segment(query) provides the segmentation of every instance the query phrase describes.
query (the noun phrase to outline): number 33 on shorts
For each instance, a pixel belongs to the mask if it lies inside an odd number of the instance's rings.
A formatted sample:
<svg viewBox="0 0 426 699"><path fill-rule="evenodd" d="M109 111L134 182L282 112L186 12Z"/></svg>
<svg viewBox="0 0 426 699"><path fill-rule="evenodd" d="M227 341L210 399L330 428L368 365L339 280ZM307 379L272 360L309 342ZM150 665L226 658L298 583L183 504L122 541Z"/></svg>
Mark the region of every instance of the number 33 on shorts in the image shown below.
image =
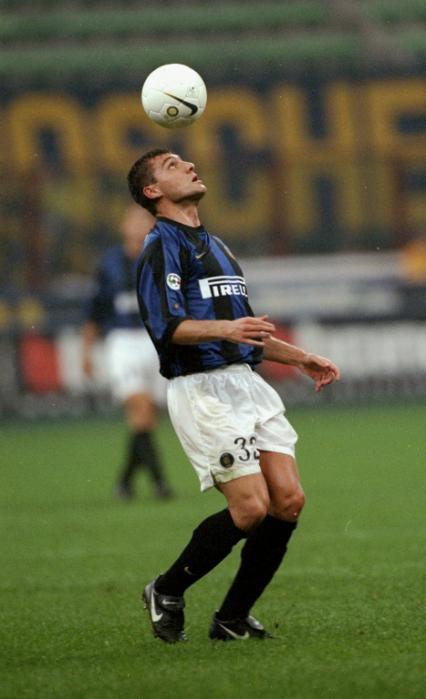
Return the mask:
<svg viewBox="0 0 426 699"><path fill-rule="evenodd" d="M230 451L226 451L221 454L219 459L220 465L224 468L229 468L234 465L236 461L242 463L259 460L259 452L256 446L256 436L252 435L251 437L247 438L241 436L234 438L234 443L235 447Z"/></svg>
<svg viewBox="0 0 426 699"><path fill-rule="evenodd" d="M256 446L256 436L254 435L247 439L243 437L237 437L234 441L235 446L236 444L238 450L238 454L237 459L242 462L246 462L250 460L259 460L259 452Z"/></svg>

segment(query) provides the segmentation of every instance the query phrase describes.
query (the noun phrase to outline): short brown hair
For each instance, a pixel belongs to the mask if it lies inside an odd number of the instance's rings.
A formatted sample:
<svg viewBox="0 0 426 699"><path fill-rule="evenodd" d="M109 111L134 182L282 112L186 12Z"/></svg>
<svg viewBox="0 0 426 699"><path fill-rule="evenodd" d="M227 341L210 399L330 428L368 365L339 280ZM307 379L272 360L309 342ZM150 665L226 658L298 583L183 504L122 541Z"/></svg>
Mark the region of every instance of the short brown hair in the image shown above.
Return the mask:
<svg viewBox="0 0 426 699"><path fill-rule="evenodd" d="M127 180L131 195L135 202L155 215L156 213L156 200L146 197L143 191L144 187L154 182L152 170L152 161L155 157L172 152L166 148L157 148L147 152L138 159L133 165L128 173Z"/></svg>

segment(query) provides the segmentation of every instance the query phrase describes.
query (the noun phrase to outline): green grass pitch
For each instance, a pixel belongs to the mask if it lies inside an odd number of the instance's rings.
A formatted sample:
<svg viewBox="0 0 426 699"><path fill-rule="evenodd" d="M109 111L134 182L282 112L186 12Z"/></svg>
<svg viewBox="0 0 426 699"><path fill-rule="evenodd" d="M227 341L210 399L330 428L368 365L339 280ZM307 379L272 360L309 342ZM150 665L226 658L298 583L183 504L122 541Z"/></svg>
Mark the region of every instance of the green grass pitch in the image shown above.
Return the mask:
<svg viewBox="0 0 426 699"><path fill-rule="evenodd" d="M139 477L139 499L131 504L115 502L110 493L125 442L125 430L120 419L8 424L2 426L1 446L2 478L1 498L2 520L0 698L152 699L222 699L273 698L406 699L425 696L424 591L424 538L425 406L383 406L294 410L288 415L299 432L298 461L307 496L307 505L283 566L253 611L278 638L273 641L219 644L206 639L212 612L220 602L238 564L239 550L187 593L187 643L168 646L153 638L139 598L143 585L172 561L200 519L224 506L219 493L199 494L198 483L165 418L157 434L178 497L172 502L156 502L144 473Z"/></svg>

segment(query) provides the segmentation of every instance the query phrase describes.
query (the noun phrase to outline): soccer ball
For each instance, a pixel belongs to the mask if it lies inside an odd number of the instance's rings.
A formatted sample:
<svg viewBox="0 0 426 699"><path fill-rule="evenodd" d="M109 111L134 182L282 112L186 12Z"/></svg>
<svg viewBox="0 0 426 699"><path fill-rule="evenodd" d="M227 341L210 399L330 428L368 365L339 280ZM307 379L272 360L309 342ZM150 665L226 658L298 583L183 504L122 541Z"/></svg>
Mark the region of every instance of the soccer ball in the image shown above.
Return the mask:
<svg viewBox="0 0 426 699"><path fill-rule="evenodd" d="M196 71L186 65L178 64L167 64L159 67L149 74L142 87L141 98L143 107L148 117L157 124L166 128L179 128L190 125L202 115L205 109L207 100L207 91L204 81Z"/></svg>

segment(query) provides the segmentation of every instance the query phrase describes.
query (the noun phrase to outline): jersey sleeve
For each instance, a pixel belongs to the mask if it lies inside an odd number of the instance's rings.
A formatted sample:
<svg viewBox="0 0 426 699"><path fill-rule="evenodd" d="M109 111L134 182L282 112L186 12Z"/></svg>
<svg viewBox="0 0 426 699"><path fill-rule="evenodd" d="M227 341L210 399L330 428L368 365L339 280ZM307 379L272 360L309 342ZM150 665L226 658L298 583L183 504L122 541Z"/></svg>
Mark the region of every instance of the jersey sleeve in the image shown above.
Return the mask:
<svg viewBox="0 0 426 699"><path fill-rule="evenodd" d="M159 236L144 249L138 268L137 281L137 293L140 310L143 322L156 346L169 344L175 330L182 321L192 318L187 313L184 291L188 273L187 257L184 250L177 240L172 239L165 242Z"/></svg>

